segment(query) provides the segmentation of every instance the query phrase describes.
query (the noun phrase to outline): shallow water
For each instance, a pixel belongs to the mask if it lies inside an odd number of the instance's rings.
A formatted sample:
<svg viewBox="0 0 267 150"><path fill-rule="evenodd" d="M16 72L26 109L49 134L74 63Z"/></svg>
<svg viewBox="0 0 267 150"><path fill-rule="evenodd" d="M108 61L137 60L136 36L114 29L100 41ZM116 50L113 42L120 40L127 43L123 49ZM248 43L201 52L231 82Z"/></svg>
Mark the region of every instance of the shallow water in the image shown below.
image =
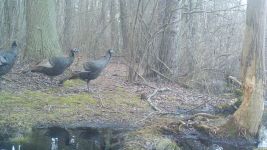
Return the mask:
<svg viewBox="0 0 267 150"><path fill-rule="evenodd" d="M121 131L117 131L110 129L82 128L84 129L73 129L67 130L62 128L54 127L53 128L43 129L34 129L30 137L29 141L20 145L18 144L8 142L8 141L0 143L0 150L77 150L114 150L119 149L121 143L121 139L122 139L120 135Z"/></svg>
<svg viewBox="0 0 267 150"><path fill-rule="evenodd" d="M259 140L258 138L259 142L258 147L261 148L267 148L267 101L265 101L264 114L263 113L262 125L259 132Z"/></svg>

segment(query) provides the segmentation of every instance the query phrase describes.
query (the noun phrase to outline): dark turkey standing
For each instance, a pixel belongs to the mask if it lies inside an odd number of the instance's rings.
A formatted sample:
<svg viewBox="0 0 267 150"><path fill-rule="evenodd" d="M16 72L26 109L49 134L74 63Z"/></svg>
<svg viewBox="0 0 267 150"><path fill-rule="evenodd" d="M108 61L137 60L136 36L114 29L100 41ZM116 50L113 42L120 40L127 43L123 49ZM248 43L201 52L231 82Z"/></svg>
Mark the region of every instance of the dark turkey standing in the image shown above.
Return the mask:
<svg viewBox="0 0 267 150"><path fill-rule="evenodd" d="M106 52L106 55L96 60L90 61L83 64L84 70L86 71L74 71L71 75L60 82L61 83L65 82L67 80L75 79L79 79L83 80L87 82L87 88L89 92L89 82L92 80L96 79L100 74L105 67L106 67L110 60L112 56L113 51L114 50L110 49Z"/></svg>
<svg viewBox="0 0 267 150"><path fill-rule="evenodd" d="M36 65L32 70L31 68L31 72L35 72L44 74L50 77L51 83L53 79L53 77L57 76L61 74L73 63L75 55L75 53L79 51L79 49L75 48L71 50L68 57L53 57L49 59L44 60Z"/></svg>
<svg viewBox="0 0 267 150"><path fill-rule="evenodd" d="M10 71L14 64L17 58L17 56L18 50L17 45L15 40L12 44L11 48L7 49L0 49L0 77L6 74Z"/></svg>

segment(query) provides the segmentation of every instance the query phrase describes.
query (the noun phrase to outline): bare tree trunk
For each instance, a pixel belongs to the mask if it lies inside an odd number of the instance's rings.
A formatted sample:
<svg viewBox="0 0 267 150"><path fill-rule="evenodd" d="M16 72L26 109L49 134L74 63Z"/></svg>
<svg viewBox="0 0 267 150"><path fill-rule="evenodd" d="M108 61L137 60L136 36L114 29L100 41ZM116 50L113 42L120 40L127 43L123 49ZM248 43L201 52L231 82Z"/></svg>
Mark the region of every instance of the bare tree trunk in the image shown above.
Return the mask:
<svg viewBox="0 0 267 150"><path fill-rule="evenodd" d="M93 48L94 49L94 53L97 53L96 52L96 50L101 49L103 49L105 46L105 42L100 44L101 41L104 41L100 39L103 39L105 36L105 31L107 27L107 21L106 23L107 18L106 13L107 6L107 2L105 0L101 0L101 7L100 16L99 16L97 24L98 24L98 32L96 32L96 35ZM97 54L95 54L93 54L95 55Z"/></svg>
<svg viewBox="0 0 267 150"><path fill-rule="evenodd" d="M118 14L116 4L117 1L115 0L110 0L110 13L111 29L111 47L116 48L114 49L118 49L119 47L119 41L118 36L119 38L118 29L118 21L116 17L117 12Z"/></svg>
<svg viewBox="0 0 267 150"><path fill-rule="evenodd" d="M64 45L63 49L67 50L72 48L74 41L73 43L74 33L73 35L74 27L73 23L74 21L74 2L71 0L65 0L65 18L64 31L64 35L63 42L64 40Z"/></svg>
<svg viewBox="0 0 267 150"><path fill-rule="evenodd" d="M263 64L264 34L264 30L266 15L266 0L248 0L247 9L247 14L245 36L243 47L241 65L241 72L243 88L243 101L239 109L234 113L233 118L234 122L239 127L237 128L242 129L253 135L257 134L262 117L264 108L263 89Z"/></svg>
<svg viewBox="0 0 267 150"><path fill-rule="evenodd" d="M79 35L78 37L79 43L76 43L83 47L86 47L86 42L85 40L88 35L88 29L87 31L88 27L87 29L88 24L87 19L89 19L88 14L88 9L89 1L87 0L80 0L79 3L79 28L78 32L79 30Z"/></svg>
<svg viewBox="0 0 267 150"><path fill-rule="evenodd" d="M32 58L37 59L44 58L50 56L55 55L61 52L58 35L57 32L56 23L56 19L55 2L52 0L41 1L39 0L30 0L32 1L27 1L27 42L26 55L28 58Z"/></svg>
<svg viewBox="0 0 267 150"><path fill-rule="evenodd" d="M4 46L5 47L11 43L14 40L18 41L20 43L20 47L25 41L25 26L26 28L25 21L25 9L24 0L19 1L15 0L3 0L0 5L0 31L1 38L0 39L0 46Z"/></svg>
<svg viewBox="0 0 267 150"><path fill-rule="evenodd" d="M182 0L182 1L181 5L184 11L181 12L181 23L180 28L181 26L180 35L180 40L179 44L181 56L179 57L181 62L183 62L182 64L183 70L187 70L183 73L189 75L193 75L191 74L194 70L194 68L193 61L194 63L192 50L193 48L192 43L193 37L191 36L192 34L192 14L187 14L183 12L188 12L192 11L192 0ZM190 39L191 37L192 39Z"/></svg>
<svg viewBox="0 0 267 150"><path fill-rule="evenodd" d="M177 40L178 28L176 23L173 22L177 21L177 18L178 16L177 11L173 11L178 7L178 0L169 0L167 1L165 0L165 3L163 3L165 7L164 13L165 13L163 21L163 25L167 25L166 26L162 34L162 35L159 52L159 57L160 61L158 61L159 63L159 71L164 74L167 73L171 73L167 71L171 71L168 69L176 68L177 64L177 54L178 50L177 45Z"/></svg>
<svg viewBox="0 0 267 150"><path fill-rule="evenodd" d="M122 39L122 46L124 51L128 49L129 43L128 24L129 20L128 22L127 9L126 2L125 0L121 0L119 1L120 5L120 23L121 27Z"/></svg>
<svg viewBox="0 0 267 150"><path fill-rule="evenodd" d="M125 58L129 61L128 76L128 80L133 82L135 74L134 71L134 55L134 49L131 49L129 40L130 36L129 31L129 21L127 9L126 1L125 0L121 0L119 1L120 5L120 23L121 27L122 41L122 47L124 52L127 57Z"/></svg>
<svg viewBox="0 0 267 150"><path fill-rule="evenodd" d="M57 21L57 29L60 43L63 48L64 42L64 34L65 18L65 1L59 0L56 1L56 5Z"/></svg>

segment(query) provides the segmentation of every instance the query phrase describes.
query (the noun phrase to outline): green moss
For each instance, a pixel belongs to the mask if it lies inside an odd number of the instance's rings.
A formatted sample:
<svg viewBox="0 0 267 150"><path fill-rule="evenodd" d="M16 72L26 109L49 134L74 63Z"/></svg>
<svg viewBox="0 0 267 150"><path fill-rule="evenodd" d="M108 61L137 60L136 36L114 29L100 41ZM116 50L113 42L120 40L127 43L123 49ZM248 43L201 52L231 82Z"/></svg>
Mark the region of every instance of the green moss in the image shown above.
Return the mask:
<svg viewBox="0 0 267 150"><path fill-rule="evenodd" d="M243 96L243 91L240 89L236 89L235 88L234 93L237 97L239 97Z"/></svg>
<svg viewBox="0 0 267 150"><path fill-rule="evenodd" d="M117 106L126 107L139 107L144 108L148 106L148 105L140 103L141 101L139 96L131 94L124 89L120 87L118 87L113 91L108 91L104 93L105 96L108 101L112 101L108 104L111 105L114 107L119 107Z"/></svg>
<svg viewBox="0 0 267 150"><path fill-rule="evenodd" d="M21 135L14 137L10 139L11 144L12 143L15 143L20 144L29 143L29 142L31 139L31 137L27 135Z"/></svg>
<svg viewBox="0 0 267 150"><path fill-rule="evenodd" d="M166 138L161 140L157 143L156 148L156 150L180 150L180 148L176 145L177 144L169 139Z"/></svg>
<svg viewBox="0 0 267 150"><path fill-rule="evenodd" d="M76 122L82 121L89 122L97 117L106 120L116 120L118 118L126 120L136 117L134 111L142 112L148 109L149 107L147 103L141 101L139 97L126 91L126 90L120 87L112 91L108 90L105 90L98 94L94 93L90 94L86 92L67 94L58 92L64 90L65 87L61 87L57 89L49 89L44 92L40 91L27 91L27 90L14 93L10 92L0 91L0 132L8 129L9 132L21 130L27 130L37 125L63 125L80 124ZM110 110L113 113L109 113Z"/></svg>
<svg viewBox="0 0 267 150"><path fill-rule="evenodd" d="M74 87L81 86L86 84L84 81L77 79L73 80L68 80L64 82L64 87Z"/></svg>
<svg viewBox="0 0 267 150"><path fill-rule="evenodd" d="M234 104L237 108L238 107L241 105L243 97L241 95L241 98L240 96Z"/></svg>
<svg viewBox="0 0 267 150"><path fill-rule="evenodd" d="M93 98L89 94L85 93L57 96L38 91L25 91L18 93L4 92L0 92L0 128L4 130L5 129L12 130L27 130L32 127L38 124L49 124L51 123L66 124L74 122L78 119L77 115L82 114L89 114L85 110L88 105L97 105L97 100Z"/></svg>

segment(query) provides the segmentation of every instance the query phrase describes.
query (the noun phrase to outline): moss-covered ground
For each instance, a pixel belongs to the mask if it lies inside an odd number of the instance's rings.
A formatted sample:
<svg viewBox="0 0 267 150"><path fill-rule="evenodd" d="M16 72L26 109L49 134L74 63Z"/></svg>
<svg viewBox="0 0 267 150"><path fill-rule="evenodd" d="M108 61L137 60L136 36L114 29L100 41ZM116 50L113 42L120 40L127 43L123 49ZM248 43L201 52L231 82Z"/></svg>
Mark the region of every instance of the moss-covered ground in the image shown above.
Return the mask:
<svg viewBox="0 0 267 150"><path fill-rule="evenodd" d="M113 88L112 90L103 90L100 92L92 92L90 93L86 91L76 92L62 93L62 91L69 90L72 88L76 88L82 84L86 84L82 81L76 80L65 82L64 87L50 88L45 91L35 91L25 90L16 92L6 91L0 91L0 125L1 133L7 132L7 133L13 133L10 131L26 131L35 126L58 126L71 127L87 126L95 126L107 124L115 126L120 126L128 124L132 124L143 117L146 112L150 110L149 106L137 96L128 92L124 89L120 87Z"/></svg>

